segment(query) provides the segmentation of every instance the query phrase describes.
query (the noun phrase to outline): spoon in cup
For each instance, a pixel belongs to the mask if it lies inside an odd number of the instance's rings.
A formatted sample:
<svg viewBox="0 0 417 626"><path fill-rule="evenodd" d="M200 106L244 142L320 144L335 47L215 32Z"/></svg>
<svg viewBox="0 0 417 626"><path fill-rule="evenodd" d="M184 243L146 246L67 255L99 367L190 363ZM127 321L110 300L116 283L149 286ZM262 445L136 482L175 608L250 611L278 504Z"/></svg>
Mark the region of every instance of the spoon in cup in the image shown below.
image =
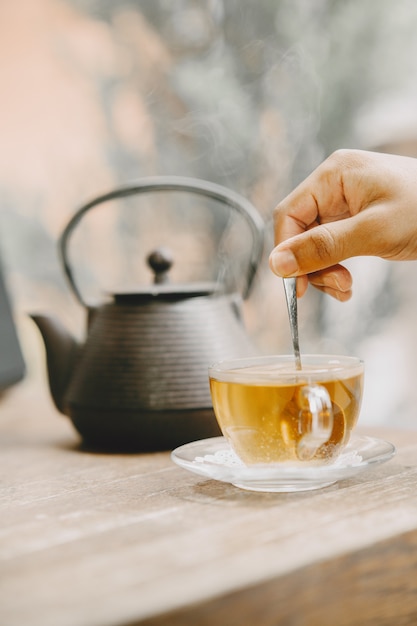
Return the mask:
<svg viewBox="0 0 417 626"><path fill-rule="evenodd" d="M289 318L295 360L295 364L297 371L302 369L299 344L298 321L296 286L296 278L284 278L283 280L286 299Z"/></svg>

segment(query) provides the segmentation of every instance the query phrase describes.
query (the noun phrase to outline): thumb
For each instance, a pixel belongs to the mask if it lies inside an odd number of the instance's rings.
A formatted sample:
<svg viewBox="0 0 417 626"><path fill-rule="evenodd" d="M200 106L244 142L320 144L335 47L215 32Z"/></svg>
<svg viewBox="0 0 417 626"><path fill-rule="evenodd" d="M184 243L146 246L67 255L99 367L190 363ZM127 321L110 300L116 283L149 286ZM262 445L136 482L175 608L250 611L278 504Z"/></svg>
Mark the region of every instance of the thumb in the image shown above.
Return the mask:
<svg viewBox="0 0 417 626"><path fill-rule="evenodd" d="M374 254L372 238L365 234L367 229L363 229L362 221L359 215L335 222L319 225L305 232L281 242L271 253L269 261L272 271L279 276L295 276L308 274L322 270L336 265L341 261L354 256Z"/></svg>

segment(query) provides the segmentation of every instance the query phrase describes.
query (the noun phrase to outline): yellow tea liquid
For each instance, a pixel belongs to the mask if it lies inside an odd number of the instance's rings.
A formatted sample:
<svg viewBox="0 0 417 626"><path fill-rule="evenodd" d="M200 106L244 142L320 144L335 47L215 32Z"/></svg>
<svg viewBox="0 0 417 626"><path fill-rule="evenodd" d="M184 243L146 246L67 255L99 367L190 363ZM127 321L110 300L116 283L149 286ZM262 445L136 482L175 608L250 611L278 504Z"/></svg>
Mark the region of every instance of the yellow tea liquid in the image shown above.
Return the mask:
<svg viewBox="0 0 417 626"><path fill-rule="evenodd" d="M311 419L311 414L300 406L300 388L309 383L308 373L304 381L300 374L297 381L294 373L293 380L284 383L266 382L235 382L210 378L210 384L213 406L221 431L244 463L251 464L301 460L297 451L297 446L305 432L306 420ZM358 418L363 388L363 373L356 370L349 377L326 380L313 379L313 383L326 387L332 402L333 418L333 429L328 441L319 448L312 460L330 459L337 454L342 445L346 444ZM235 376L239 376L238 369Z"/></svg>

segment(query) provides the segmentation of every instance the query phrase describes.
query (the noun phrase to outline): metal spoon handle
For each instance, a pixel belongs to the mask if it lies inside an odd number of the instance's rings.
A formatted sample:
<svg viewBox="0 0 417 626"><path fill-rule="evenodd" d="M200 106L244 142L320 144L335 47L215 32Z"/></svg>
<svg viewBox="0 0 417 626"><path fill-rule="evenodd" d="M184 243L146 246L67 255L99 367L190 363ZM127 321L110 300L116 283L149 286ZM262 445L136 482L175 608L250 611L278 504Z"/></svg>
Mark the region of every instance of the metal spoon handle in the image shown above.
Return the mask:
<svg viewBox="0 0 417 626"><path fill-rule="evenodd" d="M296 294L296 278L284 278L283 280L290 324L291 335L292 339L296 368L298 371L302 369L299 345L298 326L297 299Z"/></svg>

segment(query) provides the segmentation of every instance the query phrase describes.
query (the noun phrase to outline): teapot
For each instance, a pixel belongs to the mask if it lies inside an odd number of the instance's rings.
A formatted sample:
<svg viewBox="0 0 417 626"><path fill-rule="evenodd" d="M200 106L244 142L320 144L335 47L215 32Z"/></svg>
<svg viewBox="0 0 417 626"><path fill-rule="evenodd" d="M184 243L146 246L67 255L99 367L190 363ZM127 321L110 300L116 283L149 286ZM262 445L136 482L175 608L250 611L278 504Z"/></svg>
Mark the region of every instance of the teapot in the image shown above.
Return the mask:
<svg viewBox="0 0 417 626"><path fill-rule="evenodd" d="M82 438L84 446L110 451L145 451L168 450L193 440L219 435L220 431L212 408L207 367L213 362L232 357L251 356L256 351L246 331L242 317L242 303L249 293L263 252L264 222L252 204L238 194L217 184L198 179L176 176L143 178L98 197L81 207L73 216L61 234L58 245L63 270L73 294L86 311L86 336L83 344L76 340L59 320L50 315L36 314L31 315L42 336L45 347L49 386L53 401L58 410L69 418ZM90 209L111 200L141 193L168 190L194 193L213 199L240 213L250 227L252 242L245 285L241 293L228 291L216 283L172 283L168 275L173 262L169 252L163 248L153 250L146 259L154 274L154 283L135 291L112 293L110 299L98 305L87 304L77 284L68 256L68 245L73 230Z"/></svg>

